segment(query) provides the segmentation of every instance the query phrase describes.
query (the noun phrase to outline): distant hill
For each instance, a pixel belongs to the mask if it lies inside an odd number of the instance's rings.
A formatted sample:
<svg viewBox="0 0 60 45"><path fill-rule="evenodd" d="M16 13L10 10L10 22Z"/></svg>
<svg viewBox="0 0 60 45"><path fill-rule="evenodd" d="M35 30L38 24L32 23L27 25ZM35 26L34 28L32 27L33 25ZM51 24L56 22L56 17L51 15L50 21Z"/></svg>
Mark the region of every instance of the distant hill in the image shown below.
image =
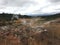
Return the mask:
<svg viewBox="0 0 60 45"><path fill-rule="evenodd" d="M3 19L9 20L14 19L25 18L35 18L40 17L38 18L42 17L40 18L45 18L46 20L50 20L58 18L60 18L60 13L55 14L51 15L43 16L31 16L18 14L11 14L5 13L1 13L0 16L0 20Z"/></svg>
<svg viewBox="0 0 60 45"><path fill-rule="evenodd" d="M46 19L47 20L52 20L58 18L60 18L60 13L57 13L57 14L45 16L41 16L41 17Z"/></svg>

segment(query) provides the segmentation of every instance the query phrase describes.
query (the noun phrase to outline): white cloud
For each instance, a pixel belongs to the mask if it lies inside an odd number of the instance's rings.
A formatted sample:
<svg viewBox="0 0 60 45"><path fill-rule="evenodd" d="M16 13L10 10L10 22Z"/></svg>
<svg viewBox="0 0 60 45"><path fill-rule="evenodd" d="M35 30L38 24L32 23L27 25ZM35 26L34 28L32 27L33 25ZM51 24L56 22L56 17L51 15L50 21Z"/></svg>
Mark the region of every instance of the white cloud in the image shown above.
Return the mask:
<svg viewBox="0 0 60 45"><path fill-rule="evenodd" d="M46 13L48 12L48 13L60 11L57 9L60 9L60 5L52 5L46 8L44 8L40 11Z"/></svg>
<svg viewBox="0 0 60 45"><path fill-rule="evenodd" d="M59 13L60 11L60 3L56 3L58 4L51 4L43 7L33 12L33 14L50 14Z"/></svg>
<svg viewBox="0 0 60 45"><path fill-rule="evenodd" d="M26 14L42 14L47 13L60 12L60 1L58 0L59 1L55 0L51 1L53 0L0 0L0 13L4 12L7 13L15 13L19 14L17 13ZM59 3L55 3L56 1ZM53 3L53 2L54 2L54 3Z"/></svg>

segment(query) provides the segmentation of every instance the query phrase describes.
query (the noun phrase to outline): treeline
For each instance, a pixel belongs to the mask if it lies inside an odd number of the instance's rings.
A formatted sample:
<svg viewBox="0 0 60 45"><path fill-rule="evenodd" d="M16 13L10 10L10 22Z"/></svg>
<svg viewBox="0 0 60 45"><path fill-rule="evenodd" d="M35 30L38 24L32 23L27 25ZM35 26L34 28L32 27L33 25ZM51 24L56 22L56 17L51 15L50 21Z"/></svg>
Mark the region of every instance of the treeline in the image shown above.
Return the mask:
<svg viewBox="0 0 60 45"><path fill-rule="evenodd" d="M5 13L0 13L0 17L12 17L14 15L19 17L20 18L31 18L32 16L23 15L19 14L15 14Z"/></svg>
<svg viewBox="0 0 60 45"><path fill-rule="evenodd" d="M42 18L45 18L47 20L51 20L55 19L60 18L60 13L55 14L46 16L42 16Z"/></svg>
<svg viewBox="0 0 60 45"><path fill-rule="evenodd" d="M3 13L1 13L0 16L0 20L11 20L11 18L13 14Z"/></svg>
<svg viewBox="0 0 60 45"><path fill-rule="evenodd" d="M39 17L44 18L47 20L50 20L58 18L60 18L60 13L54 14L54 15L42 16L31 16L18 14L14 14L4 13L0 13L0 21L1 19L5 19L9 20L14 19L25 18L39 18L37 17L41 18Z"/></svg>
<svg viewBox="0 0 60 45"><path fill-rule="evenodd" d="M32 16L23 15L19 14L14 14L4 13L0 13L0 21L2 19L9 20L14 19L25 18L32 18Z"/></svg>

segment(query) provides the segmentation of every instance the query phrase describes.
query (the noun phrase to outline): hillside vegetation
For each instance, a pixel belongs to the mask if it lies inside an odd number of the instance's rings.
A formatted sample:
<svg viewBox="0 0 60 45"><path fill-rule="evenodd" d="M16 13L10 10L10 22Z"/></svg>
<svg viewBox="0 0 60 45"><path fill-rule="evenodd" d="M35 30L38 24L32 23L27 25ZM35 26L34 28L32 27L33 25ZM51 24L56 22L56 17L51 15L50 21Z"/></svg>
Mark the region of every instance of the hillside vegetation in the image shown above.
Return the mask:
<svg viewBox="0 0 60 45"><path fill-rule="evenodd" d="M60 14L56 14L55 16L53 15L53 16L43 16L43 17L39 17L37 16L37 17L30 17L28 16L28 19L27 16L26 17L23 16L18 18L18 19L13 19L12 21L10 16L7 16L10 17L10 19L7 18L5 18L6 17L6 14L5 14L2 16L2 14L0 16L1 16L1 18L0 19L1 21L0 21L0 45L60 45ZM8 13L7 15L9 15ZM3 16L5 16L4 18ZM13 15L13 14L12 14ZM2 17L3 17L3 18ZM8 20L7 19L8 19Z"/></svg>

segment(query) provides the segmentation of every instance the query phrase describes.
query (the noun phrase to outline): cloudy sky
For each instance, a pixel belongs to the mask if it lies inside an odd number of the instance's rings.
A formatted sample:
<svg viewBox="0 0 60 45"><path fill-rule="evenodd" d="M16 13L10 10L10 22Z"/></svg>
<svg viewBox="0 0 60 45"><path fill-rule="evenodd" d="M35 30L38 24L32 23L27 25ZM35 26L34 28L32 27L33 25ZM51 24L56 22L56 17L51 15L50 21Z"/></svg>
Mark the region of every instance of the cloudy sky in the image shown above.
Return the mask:
<svg viewBox="0 0 60 45"><path fill-rule="evenodd" d="M0 13L4 12L7 13L12 13L19 14L19 13L23 15L25 14L29 15L30 14L50 14L59 13L60 11L60 0L0 0Z"/></svg>

